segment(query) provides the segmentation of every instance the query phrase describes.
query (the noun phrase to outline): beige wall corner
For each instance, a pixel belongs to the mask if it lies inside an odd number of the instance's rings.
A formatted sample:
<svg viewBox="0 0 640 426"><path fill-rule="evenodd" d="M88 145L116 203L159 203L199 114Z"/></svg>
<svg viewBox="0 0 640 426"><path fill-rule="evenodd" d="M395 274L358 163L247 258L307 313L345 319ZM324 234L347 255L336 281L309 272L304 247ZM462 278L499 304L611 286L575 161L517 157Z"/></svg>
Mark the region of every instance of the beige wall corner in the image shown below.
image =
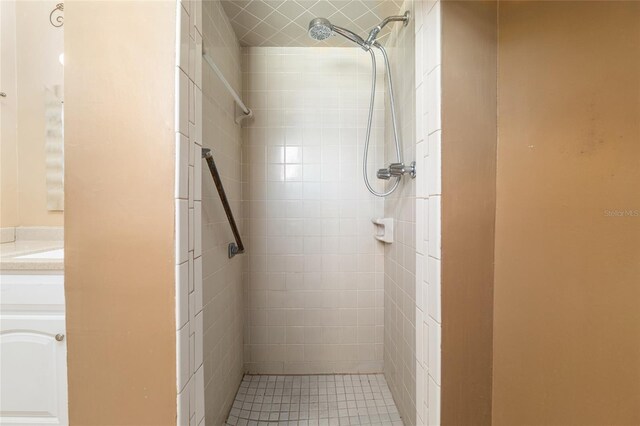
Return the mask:
<svg viewBox="0 0 640 426"><path fill-rule="evenodd" d="M176 3L172 1L92 2L65 2L65 151L66 208L65 213L65 277L67 312L69 399L70 423L78 425L174 425L176 421L176 393L174 263L174 104Z"/></svg>
<svg viewBox="0 0 640 426"><path fill-rule="evenodd" d="M640 215L640 142L640 2L569 2L500 2L499 27L499 123L495 289L493 417L495 425L551 424L574 425L597 424L640 424L640 308Z"/></svg>
<svg viewBox="0 0 640 426"><path fill-rule="evenodd" d="M442 5L442 259L442 425L490 425L491 418L494 230L497 126L496 119L497 95L496 78L497 56L497 1L444 1Z"/></svg>

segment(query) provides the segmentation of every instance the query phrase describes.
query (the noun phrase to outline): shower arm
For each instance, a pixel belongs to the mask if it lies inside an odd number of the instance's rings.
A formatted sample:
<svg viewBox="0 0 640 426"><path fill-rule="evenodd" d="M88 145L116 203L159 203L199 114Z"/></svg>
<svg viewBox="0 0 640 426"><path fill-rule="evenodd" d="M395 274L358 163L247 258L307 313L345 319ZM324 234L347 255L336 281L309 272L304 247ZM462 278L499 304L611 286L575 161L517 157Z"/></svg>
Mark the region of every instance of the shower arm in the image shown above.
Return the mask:
<svg viewBox="0 0 640 426"><path fill-rule="evenodd" d="M385 26L391 22L395 22L402 21L404 24L404 26L408 25L410 18L410 12L406 10L405 14L386 17L379 25L373 28L370 32L365 44L369 47L374 44L377 37L380 32Z"/></svg>

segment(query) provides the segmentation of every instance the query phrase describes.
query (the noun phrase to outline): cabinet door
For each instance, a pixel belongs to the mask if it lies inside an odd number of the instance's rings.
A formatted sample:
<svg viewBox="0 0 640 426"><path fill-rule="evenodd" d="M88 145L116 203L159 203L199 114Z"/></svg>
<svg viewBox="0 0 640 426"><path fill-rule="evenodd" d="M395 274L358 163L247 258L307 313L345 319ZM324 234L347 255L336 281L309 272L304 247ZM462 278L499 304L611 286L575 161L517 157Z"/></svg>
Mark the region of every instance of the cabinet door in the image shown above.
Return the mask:
<svg viewBox="0 0 640 426"><path fill-rule="evenodd" d="M30 314L2 315L0 327L0 367L1 371L0 414L0 423L8 425L68 425L67 407L66 344L64 340L58 341L55 336L64 333L65 327L64 315L50 314Z"/></svg>

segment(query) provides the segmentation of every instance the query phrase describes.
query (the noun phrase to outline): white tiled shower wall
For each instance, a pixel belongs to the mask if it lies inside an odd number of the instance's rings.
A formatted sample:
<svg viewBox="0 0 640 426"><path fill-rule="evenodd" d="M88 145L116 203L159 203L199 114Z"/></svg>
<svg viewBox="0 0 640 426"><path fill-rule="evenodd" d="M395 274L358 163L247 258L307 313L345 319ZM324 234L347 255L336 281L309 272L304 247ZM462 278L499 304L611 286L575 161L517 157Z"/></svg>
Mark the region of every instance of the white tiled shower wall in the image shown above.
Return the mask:
<svg viewBox="0 0 640 426"><path fill-rule="evenodd" d="M176 136L176 266L177 382L178 394L177 403L177 425L198 425L223 423L242 377L242 305L241 258L227 259L227 244L233 240L208 170L202 171L201 147L212 148L233 210L241 218L241 195L240 174L241 130L234 122L234 103L212 71L202 63L203 38L210 54L234 86L240 90L240 48L219 1L198 1L177 1Z"/></svg>
<svg viewBox="0 0 640 426"><path fill-rule="evenodd" d="M217 425L223 423L230 409L243 374L243 357L242 334L244 320L242 278L244 255L228 258L228 244L234 240L230 227L207 165L196 152L197 162L203 167L201 184L202 192L202 266L204 317L203 321L204 339L204 395L207 424ZM241 162L242 128L234 122L236 107L233 99L211 68L203 61L202 74L203 146L211 149L225 189L230 205L243 236L242 213ZM237 92L241 94L241 49L220 1L203 1L203 37L206 50L226 78Z"/></svg>
<svg viewBox="0 0 640 426"><path fill-rule="evenodd" d="M195 154L202 142L202 110L196 106L201 95L202 80L200 60L202 22L202 1L177 1L176 6L176 84L175 106L176 116L175 125L176 135L175 204L176 308L176 329L177 425L204 425L204 372L202 354L203 337L201 237L200 226L201 192L199 184L201 169L198 165Z"/></svg>
<svg viewBox="0 0 640 426"><path fill-rule="evenodd" d="M383 245L374 239L371 219L383 215L383 201L369 194L362 181L362 155L370 91L370 59L368 54L356 48L252 48L243 49L244 96L254 110L255 120L245 128L243 159L243 182L247 268L244 277L246 296L245 367L251 373L284 373L381 372L383 361ZM380 72L370 163L371 174L384 163L381 141L383 137L383 81L384 73Z"/></svg>
<svg viewBox="0 0 640 426"><path fill-rule="evenodd" d="M439 1L407 1L405 9L413 9L416 40L398 34L388 42L391 51L405 161L418 160L418 178L383 203L366 193L361 180L361 154L369 92L369 57L357 49L273 48L245 49L244 63L246 95L257 119L246 131L241 178L240 174L241 132L233 122L235 106L211 71L201 63L202 34L212 56L234 87L240 88L240 47L219 2L194 2L178 3L178 41L176 85L176 263L178 402L178 424L202 424L205 415L214 425L224 420L243 372L242 336L244 308L246 315L244 360L247 370L264 373L381 371L383 339L385 344L385 369L406 424L437 425L440 421L440 21ZM204 141L213 150L236 218L246 217L242 230L249 248L244 270L245 298L243 309L241 274L243 257L228 261L225 253L231 234L207 170L203 175L199 150ZM383 88L379 86L369 176L390 159L382 150ZM372 238L373 229L368 220L384 213L396 217L396 242L386 250ZM406 87L413 80L410 48L415 50L415 99ZM407 103L415 102L415 116ZM379 85L384 77L379 63ZM417 118L413 132L410 115ZM393 143L387 132L387 149ZM414 347L416 363L411 367Z"/></svg>
<svg viewBox="0 0 640 426"><path fill-rule="evenodd" d="M441 16L440 1L415 1L415 71L416 93L416 150L419 167L424 172L418 174L416 189L416 401L417 425L440 425L441 343L441 170Z"/></svg>
<svg viewBox="0 0 640 426"><path fill-rule="evenodd" d="M385 374L405 424L415 425L415 355L416 343L415 339L416 271L416 217L415 199L417 179L411 179L406 175L397 190L385 200L385 216L394 218L396 227L395 242L385 248ZM395 95L396 112L404 162L409 163L416 158L415 127L414 40L414 30L415 20L411 19L408 25L395 24L389 40L385 43L389 51ZM390 107L387 101L386 108L386 163L396 162ZM414 1L404 1L402 13L407 10L414 16ZM425 170L418 166L418 180Z"/></svg>

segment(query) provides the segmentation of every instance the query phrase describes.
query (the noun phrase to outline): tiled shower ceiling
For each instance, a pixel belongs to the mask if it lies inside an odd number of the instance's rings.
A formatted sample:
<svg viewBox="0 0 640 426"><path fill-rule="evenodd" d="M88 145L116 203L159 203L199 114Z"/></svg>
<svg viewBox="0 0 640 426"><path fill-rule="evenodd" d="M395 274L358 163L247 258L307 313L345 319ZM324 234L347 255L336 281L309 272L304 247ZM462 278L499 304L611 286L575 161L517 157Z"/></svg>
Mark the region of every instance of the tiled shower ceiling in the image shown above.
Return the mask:
<svg viewBox="0 0 640 426"><path fill-rule="evenodd" d="M222 0L223 7L242 46L354 46L341 36L334 36L325 41L319 42L310 39L307 34L308 25L311 19L318 17L328 18L333 24L347 28L359 34L363 37L386 16L404 13L401 9L402 0ZM388 35L392 26L387 26L379 38L383 38Z"/></svg>

